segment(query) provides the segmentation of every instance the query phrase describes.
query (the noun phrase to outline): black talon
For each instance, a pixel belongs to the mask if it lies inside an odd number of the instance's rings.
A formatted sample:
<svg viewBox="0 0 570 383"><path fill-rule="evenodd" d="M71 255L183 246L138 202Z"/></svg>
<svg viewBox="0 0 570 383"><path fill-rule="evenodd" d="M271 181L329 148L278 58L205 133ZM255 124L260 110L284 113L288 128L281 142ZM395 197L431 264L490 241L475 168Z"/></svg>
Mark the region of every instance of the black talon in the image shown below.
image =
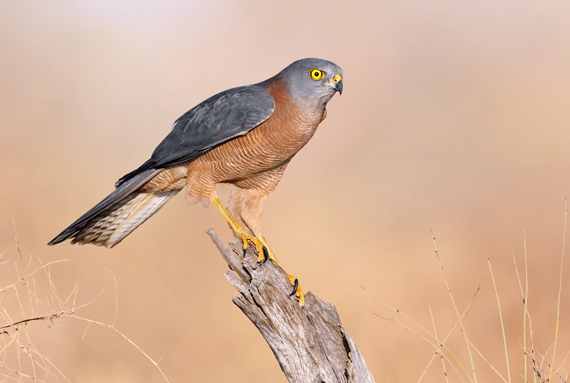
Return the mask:
<svg viewBox="0 0 570 383"><path fill-rule="evenodd" d="M244 248L243 251L243 258L245 258L247 253L247 248Z"/></svg>
<svg viewBox="0 0 570 383"><path fill-rule="evenodd" d="M263 264L269 259L269 256L267 248L264 246L262 248L264 259L258 263Z"/></svg>
<svg viewBox="0 0 570 383"><path fill-rule="evenodd" d="M292 296L297 292L299 284L298 279L299 278L296 278L294 284L293 290L289 295L290 298Z"/></svg>

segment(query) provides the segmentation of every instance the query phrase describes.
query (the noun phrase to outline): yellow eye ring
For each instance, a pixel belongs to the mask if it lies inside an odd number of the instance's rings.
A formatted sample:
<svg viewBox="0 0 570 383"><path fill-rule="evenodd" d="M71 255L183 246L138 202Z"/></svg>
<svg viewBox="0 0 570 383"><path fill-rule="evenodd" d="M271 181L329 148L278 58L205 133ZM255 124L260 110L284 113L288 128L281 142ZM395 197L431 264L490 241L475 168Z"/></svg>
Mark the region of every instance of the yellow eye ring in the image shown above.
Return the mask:
<svg viewBox="0 0 570 383"><path fill-rule="evenodd" d="M313 80L318 80L322 79L325 75L326 74L322 71L317 69L313 69L310 71L310 75Z"/></svg>

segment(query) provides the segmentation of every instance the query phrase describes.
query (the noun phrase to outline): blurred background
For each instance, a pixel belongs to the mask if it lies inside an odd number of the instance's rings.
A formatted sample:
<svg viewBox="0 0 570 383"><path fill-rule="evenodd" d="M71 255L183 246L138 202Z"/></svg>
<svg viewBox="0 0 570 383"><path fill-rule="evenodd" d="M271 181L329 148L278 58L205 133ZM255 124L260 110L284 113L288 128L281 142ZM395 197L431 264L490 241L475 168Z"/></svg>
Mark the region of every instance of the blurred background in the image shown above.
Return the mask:
<svg viewBox="0 0 570 383"><path fill-rule="evenodd" d="M111 191L116 180L145 161L179 116L199 102L224 89L265 80L299 57L321 57L335 62L344 69L344 93L329 102L327 118L309 144L295 157L265 210L263 225L265 237L289 272L299 275L303 287L335 305L378 382L417 382L435 350L415 334L372 313L406 322L361 289L360 284L431 330L430 306L439 335L446 335L456 319L435 255L429 229L433 228L446 274L460 311L466 307L480 282L481 290L464 321L470 339L501 374L507 376L497 304L486 258L490 257L500 295L513 379L520 381L523 371L522 332L523 306L513 263L513 254L522 273L525 231L529 266L529 303L536 352L546 353L553 342L564 225L564 203L570 189L570 2L562 0L539 3L532 1L313 1L309 2L88 0L43 2L22 0L0 3L0 254L18 260L13 231L14 220L22 254L46 262L68 258L69 262L53 266L51 277L63 297L78 284L77 304L97 300L76 314L114 325L159 363L171 382L279 382L286 381L262 336L230 300L235 292L223 276L227 267L204 231L211 226L227 241L232 231L214 207L187 206L181 194L113 250L64 244L47 248L47 242ZM108 329L65 318L50 326L34 324L33 342L72 382L161 382L163 377L141 353ZM570 276L567 272L563 290L557 365L570 349ZM446 343L465 364L470 362L459 331ZM475 357L479 381L502 381L481 358ZM429 369L426 381L446 381L439 361ZM13 268L0 268L0 286L12 282ZM49 294L49 286L41 284L37 295ZM460 381L448 364L449 381ZM560 370L563 376L570 370L570 361Z"/></svg>

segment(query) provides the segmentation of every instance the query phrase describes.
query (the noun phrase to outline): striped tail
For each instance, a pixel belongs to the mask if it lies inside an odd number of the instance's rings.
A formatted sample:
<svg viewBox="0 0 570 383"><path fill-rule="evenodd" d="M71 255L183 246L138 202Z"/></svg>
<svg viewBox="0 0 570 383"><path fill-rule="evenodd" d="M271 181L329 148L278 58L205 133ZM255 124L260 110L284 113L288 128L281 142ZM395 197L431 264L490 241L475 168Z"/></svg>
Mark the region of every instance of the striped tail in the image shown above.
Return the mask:
<svg viewBox="0 0 570 383"><path fill-rule="evenodd" d="M159 210L167 202L182 189L177 189L161 193L149 192L143 192L138 190L141 186L156 175L160 170L150 169L121 184L107 197L77 220L51 241L47 245L54 245L72 238L71 244L92 244L98 246L112 247L116 245Z"/></svg>

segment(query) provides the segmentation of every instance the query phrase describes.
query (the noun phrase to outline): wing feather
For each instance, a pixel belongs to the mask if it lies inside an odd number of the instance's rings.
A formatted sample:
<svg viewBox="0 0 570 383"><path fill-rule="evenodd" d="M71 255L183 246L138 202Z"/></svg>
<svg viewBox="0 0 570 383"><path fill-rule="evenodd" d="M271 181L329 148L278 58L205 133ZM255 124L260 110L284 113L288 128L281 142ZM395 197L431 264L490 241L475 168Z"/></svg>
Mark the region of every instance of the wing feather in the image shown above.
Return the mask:
<svg viewBox="0 0 570 383"><path fill-rule="evenodd" d="M116 185L117 187L127 180L149 169L159 169L189 161L195 158L214 147L234 138L244 135L270 117L274 111L275 103L272 97L260 85L252 85L227 90L211 97L188 111L175 122L171 131L155 150L150 159L137 169L121 178Z"/></svg>

